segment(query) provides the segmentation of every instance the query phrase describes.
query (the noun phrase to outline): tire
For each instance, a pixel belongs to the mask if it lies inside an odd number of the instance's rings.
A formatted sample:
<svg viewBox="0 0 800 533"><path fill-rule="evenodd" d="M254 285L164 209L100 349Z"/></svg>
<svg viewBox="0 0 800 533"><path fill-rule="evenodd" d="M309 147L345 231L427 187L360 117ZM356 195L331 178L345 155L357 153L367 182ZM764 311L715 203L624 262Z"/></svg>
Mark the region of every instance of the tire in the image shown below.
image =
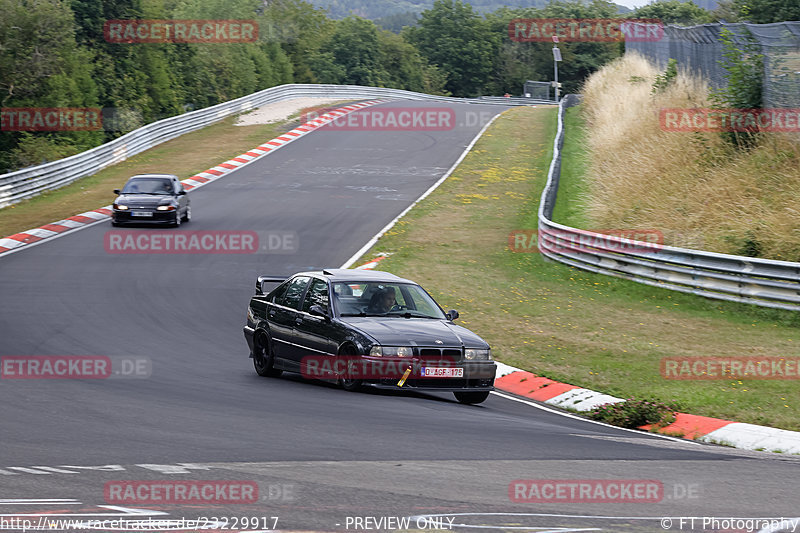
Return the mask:
<svg viewBox="0 0 800 533"><path fill-rule="evenodd" d="M179 227L181 224L181 217L177 211L176 210L175 219L173 223L173 224L175 227Z"/></svg>
<svg viewBox="0 0 800 533"><path fill-rule="evenodd" d="M120 223L115 221L112 219L111 223L112 227L120 227L121 225Z"/></svg>
<svg viewBox="0 0 800 533"><path fill-rule="evenodd" d="M343 389L349 392L356 392L363 388L363 381L359 379L352 379L348 377L350 366L348 362L348 371L346 375L339 378L339 383ZM356 356L355 349L350 347L344 349L340 355L348 357L352 357Z"/></svg>
<svg viewBox="0 0 800 533"><path fill-rule="evenodd" d="M274 356L271 351L269 339L268 335L263 331L257 331L254 337L253 358L253 362L256 373L260 376L265 377L278 377L282 374L282 370L274 368Z"/></svg>
<svg viewBox="0 0 800 533"><path fill-rule="evenodd" d="M190 222L191 220L191 206L187 206L186 210L183 217L183 221L186 222Z"/></svg>
<svg viewBox="0 0 800 533"><path fill-rule="evenodd" d="M461 391L453 393L458 402L464 404L478 404L483 402L489 397L490 391L462 392Z"/></svg>

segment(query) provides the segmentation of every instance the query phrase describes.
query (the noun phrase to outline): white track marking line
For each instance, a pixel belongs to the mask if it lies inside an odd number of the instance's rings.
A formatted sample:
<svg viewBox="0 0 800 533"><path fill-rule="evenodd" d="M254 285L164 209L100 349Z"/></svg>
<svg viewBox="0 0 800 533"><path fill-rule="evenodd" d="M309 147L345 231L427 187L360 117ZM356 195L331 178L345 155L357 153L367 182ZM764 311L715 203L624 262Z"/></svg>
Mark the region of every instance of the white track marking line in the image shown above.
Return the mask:
<svg viewBox="0 0 800 533"><path fill-rule="evenodd" d="M0 505L36 505L54 503L61 505L78 505L82 502L74 499L0 499Z"/></svg>
<svg viewBox="0 0 800 533"><path fill-rule="evenodd" d="M56 473L60 473L77 474L78 472L63 469L47 466L35 466L31 468L49 471Z"/></svg>
<svg viewBox="0 0 800 533"><path fill-rule="evenodd" d="M26 473L42 475L49 475L53 473L51 472L37 470L32 468L24 467L17 467L11 466L13 467L6 467L11 470L14 470Z"/></svg>

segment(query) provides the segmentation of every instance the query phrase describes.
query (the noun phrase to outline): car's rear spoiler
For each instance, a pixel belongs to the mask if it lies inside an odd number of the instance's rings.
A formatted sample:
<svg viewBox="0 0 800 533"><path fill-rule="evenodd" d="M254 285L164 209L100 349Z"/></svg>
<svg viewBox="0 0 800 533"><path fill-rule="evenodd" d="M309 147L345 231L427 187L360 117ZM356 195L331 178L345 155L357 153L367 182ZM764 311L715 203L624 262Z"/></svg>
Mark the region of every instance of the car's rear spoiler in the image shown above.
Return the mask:
<svg viewBox="0 0 800 533"><path fill-rule="evenodd" d="M258 276L256 283L256 295L263 295L263 283L281 283L288 278L284 276L282 277L270 276Z"/></svg>

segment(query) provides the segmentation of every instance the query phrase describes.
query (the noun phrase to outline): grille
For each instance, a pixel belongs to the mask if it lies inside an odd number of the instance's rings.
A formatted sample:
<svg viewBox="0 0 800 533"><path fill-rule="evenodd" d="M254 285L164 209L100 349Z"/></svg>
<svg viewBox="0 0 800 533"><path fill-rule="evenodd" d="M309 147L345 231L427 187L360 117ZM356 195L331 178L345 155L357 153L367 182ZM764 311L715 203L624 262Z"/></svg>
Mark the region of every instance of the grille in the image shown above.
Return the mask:
<svg viewBox="0 0 800 533"><path fill-rule="evenodd" d="M442 348L433 348L425 347L423 348L418 348L420 357L425 361L442 360L442 359L453 363L457 362L461 360L462 352L460 349Z"/></svg>

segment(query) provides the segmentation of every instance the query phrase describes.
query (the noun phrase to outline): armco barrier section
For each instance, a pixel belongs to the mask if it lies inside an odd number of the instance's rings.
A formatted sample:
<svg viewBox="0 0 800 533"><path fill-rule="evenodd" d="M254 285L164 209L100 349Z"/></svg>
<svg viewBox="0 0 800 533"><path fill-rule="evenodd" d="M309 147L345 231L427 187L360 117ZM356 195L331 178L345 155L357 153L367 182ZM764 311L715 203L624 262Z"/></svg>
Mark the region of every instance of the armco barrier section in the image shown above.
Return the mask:
<svg viewBox="0 0 800 533"><path fill-rule="evenodd" d="M538 211L538 248L545 256L556 261L589 271L627 279L645 284L706 297L790 310L800 310L800 263L762 259L665 246L582 230L556 223L551 220L558 190L564 131L563 116L566 108L576 104L578 97L570 95L561 102L558 117L558 128L554 146L554 153Z"/></svg>
<svg viewBox="0 0 800 533"><path fill-rule="evenodd" d="M298 97L315 97L353 99L363 99L386 98L443 102L509 105L526 105L552 102L533 99L514 98L466 99L436 96L395 89L345 85L288 84L271 88L221 104L157 121L130 132L110 142L73 156L36 166L0 175L0 209L48 190L59 188L83 177L89 176L105 168L181 135L204 127L232 115L250 111L267 104Z"/></svg>

